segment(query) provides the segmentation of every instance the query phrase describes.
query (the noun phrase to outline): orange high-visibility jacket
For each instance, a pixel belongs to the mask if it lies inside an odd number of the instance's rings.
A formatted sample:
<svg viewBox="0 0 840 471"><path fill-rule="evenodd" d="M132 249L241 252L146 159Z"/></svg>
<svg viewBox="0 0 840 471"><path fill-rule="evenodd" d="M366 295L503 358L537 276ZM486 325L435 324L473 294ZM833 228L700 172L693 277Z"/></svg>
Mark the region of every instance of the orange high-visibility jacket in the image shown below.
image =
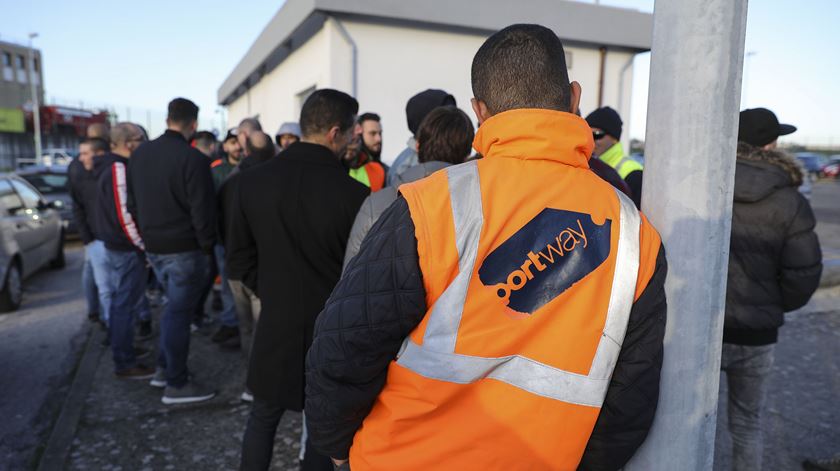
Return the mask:
<svg viewBox="0 0 840 471"><path fill-rule="evenodd" d="M353 469L451 470L574 469L579 464L603 402L621 347L632 306L652 276L660 246L659 236L630 200L587 168L593 145L591 130L584 120L572 114L543 110L515 110L496 115L482 124L473 143L484 159L448 168L422 180L399 187L414 221L420 265L429 308L423 320L405 341L397 359L389 365L386 384L353 441L349 459Z"/></svg>

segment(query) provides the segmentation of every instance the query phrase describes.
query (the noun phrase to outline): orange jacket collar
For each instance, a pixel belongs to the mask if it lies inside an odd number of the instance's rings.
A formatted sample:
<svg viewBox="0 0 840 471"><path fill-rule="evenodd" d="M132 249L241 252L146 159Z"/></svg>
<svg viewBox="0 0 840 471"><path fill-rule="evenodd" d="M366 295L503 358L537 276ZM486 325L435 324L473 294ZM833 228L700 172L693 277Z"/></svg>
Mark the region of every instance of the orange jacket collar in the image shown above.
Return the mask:
<svg viewBox="0 0 840 471"><path fill-rule="evenodd" d="M483 122L475 136L473 147L486 158L504 157L535 160L550 160L577 167L587 168L594 145L591 129L584 119L572 114L557 111L538 109L519 109L500 113Z"/></svg>

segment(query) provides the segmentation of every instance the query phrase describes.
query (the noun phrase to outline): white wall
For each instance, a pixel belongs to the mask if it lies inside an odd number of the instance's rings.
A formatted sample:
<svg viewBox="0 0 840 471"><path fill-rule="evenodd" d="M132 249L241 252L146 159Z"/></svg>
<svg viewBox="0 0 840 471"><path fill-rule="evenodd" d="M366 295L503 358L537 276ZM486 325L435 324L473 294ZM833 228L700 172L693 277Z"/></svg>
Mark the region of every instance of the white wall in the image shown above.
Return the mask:
<svg viewBox="0 0 840 471"><path fill-rule="evenodd" d="M383 161L389 163L403 150L411 134L407 126L405 111L406 102L415 94L429 88L442 89L455 96L458 106L473 118L470 103L471 96L470 69L473 56L484 41L485 36L434 31L416 28L397 27L347 21L342 22L357 44L359 50L358 63L359 76L358 97L361 112L371 111L381 115L383 130Z"/></svg>
<svg viewBox="0 0 840 471"><path fill-rule="evenodd" d="M459 107L475 120L469 103L472 96L470 73L473 56L486 38L482 35L448 32L344 20L340 22L358 46L358 97L361 112L376 112L382 117L383 133L383 161L389 163L400 153L411 135L406 123L405 108L407 100L416 93L429 88L443 89L455 96ZM299 116L298 93L311 86L334 88L352 93L352 48L340 32L337 20L330 18L314 37L261 80L258 84L228 107L228 124L234 126L244 117L258 115L265 129L272 135L283 121L296 121ZM583 89L581 109L584 116L596 108L600 60L599 50L593 48L566 47L571 56L570 78L581 82ZM604 103L617 109L625 121L629 123L632 67L626 71L623 94L619 94L620 72L633 54L608 50L606 63ZM623 96L622 103L618 103L619 95Z"/></svg>
<svg viewBox="0 0 840 471"><path fill-rule="evenodd" d="M299 117L299 106L297 94L313 85L319 88L331 87L329 32L325 27L297 50L292 53L283 63L267 74L251 89L228 106L228 127L236 126L243 118L258 115L264 131L273 136L281 124L286 121L297 121Z"/></svg>

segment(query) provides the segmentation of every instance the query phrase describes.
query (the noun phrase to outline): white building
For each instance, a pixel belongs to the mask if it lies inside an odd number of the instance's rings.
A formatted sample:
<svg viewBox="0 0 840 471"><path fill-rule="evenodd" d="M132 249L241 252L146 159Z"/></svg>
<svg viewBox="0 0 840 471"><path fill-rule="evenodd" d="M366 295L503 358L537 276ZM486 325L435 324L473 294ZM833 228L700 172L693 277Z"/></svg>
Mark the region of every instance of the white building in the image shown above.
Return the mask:
<svg viewBox="0 0 840 471"><path fill-rule="evenodd" d="M579 81L584 89L580 108L584 115L602 104L616 108L625 120L624 140L628 139L627 125L630 115L634 55L649 50L652 39L652 15L630 10L562 0L287 0L218 90L218 101L228 109L228 126L235 126L242 118L257 116L269 134L273 134L283 121L297 121L303 100L317 88L335 88L354 95L360 103L360 112L375 112L381 115L384 132L383 162L390 163L403 148L410 135L405 118L405 104L411 96L428 88L443 89L455 96L459 106L472 117L470 70L473 56L485 39L495 31L514 23L538 23L553 29L564 42L571 79Z"/></svg>

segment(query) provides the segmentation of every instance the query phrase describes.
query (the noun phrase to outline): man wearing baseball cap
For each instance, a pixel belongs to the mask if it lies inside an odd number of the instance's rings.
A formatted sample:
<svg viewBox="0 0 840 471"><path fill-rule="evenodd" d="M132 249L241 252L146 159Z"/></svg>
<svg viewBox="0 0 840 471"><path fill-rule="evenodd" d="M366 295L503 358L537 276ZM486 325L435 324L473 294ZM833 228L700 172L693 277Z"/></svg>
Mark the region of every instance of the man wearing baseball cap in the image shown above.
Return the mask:
<svg viewBox="0 0 840 471"><path fill-rule="evenodd" d="M780 123L773 112L763 108L743 110L740 115L725 317L721 365L727 379L729 427L733 446L733 469L762 469L762 433L761 416L779 328L784 322L784 314L805 305L818 286L822 269L820 245L814 230L815 220L810 204L797 190L803 181L803 171L794 157L776 149L777 137L793 133L796 127Z"/></svg>

